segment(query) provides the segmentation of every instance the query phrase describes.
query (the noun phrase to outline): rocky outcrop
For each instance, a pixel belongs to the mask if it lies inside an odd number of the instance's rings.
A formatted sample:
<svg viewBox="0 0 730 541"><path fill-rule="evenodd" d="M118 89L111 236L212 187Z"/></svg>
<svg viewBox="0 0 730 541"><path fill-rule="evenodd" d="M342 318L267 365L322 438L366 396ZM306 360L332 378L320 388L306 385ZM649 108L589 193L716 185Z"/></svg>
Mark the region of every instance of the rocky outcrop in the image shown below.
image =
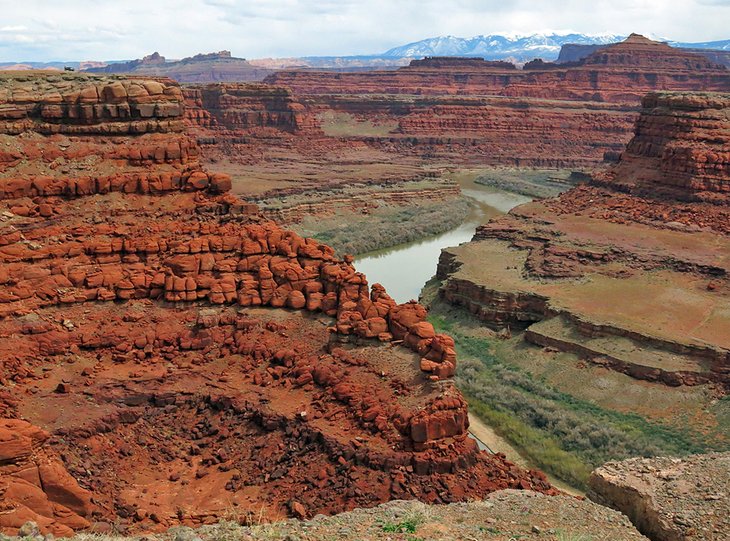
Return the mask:
<svg viewBox="0 0 730 541"><path fill-rule="evenodd" d="M630 518L639 530L651 539L658 541L711 540L727 538L730 534L730 514L728 492L730 485L730 453L717 453L708 455L695 455L684 458L631 459L623 462L611 462L595 470L591 475L589 497L593 500L618 510Z"/></svg>
<svg viewBox="0 0 730 541"><path fill-rule="evenodd" d="M0 199L14 199L53 196L74 196L113 192L134 193L158 193L211 186L220 191L229 189L229 180L223 175L209 175L200 169L198 147L185 133L183 96L179 86L170 80L139 80L114 77L61 75L44 77L11 74L0 77L0 138L4 144L0 156ZM16 207L16 213L26 214L34 209L24 209L21 200Z"/></svg>
<svg viewBox="0 0 730 541"><path fill-rule="evenodd" d="M56 535L69 536L76 530L89 527L93 506L90 493L80 487L55 454L44 445L50 436L47 432L22 420L0 419L0 481L1 511L0 528L5 529L19 528L28 521L33 521L43 529Z"/></svg>
<svg viewBox="0 0 730 541"><path fill-rule="evenodd" d="M185 528L176 528L147 538L156 541L171 541L178 537L186 536L210 540L232 537L244 541L255 541L276 538L296 538L309 541L339 537L369 541L387 538L456 539L474 538L491 541L522 537L549 536L554 532L562 536L568 535L578 539L587 537L596 541L632 541L647 540L631 524L626 517L617 512L589 501L566 496L546 497L535 492L506 490L493 493L485 500L434 506L429 506L417 501L395 501L367 509L359 509L329 517L320 516L307 520L287 520L270 524L238 525L231 522L205 526L195 531ZM132 541L131 537L109 536L110 541Z"/></svg>
<svg viewBox="0 0 730 541"><path fill-rule="evenodd" d="M631 193L659 198L664 197L672 199L724 202L730 200L730 135L727 128L728 118L730 114L730 96L726 94L652 94L646 96L643 101L644 109L636 127L636 133L623 154L619 165L600 182Z"/></svg>
<svg viewBox="0 0 730 541"><path fill-rule="evenodd" d="M648 94L635 135L617 165L605 175L596 175L592 186L580 186L556 198L515 208L509 215L479 227L472 243L443 251L439 264L440 296L444 301L464 308L491 327L525 329L523 337L529 343L559 351L573 353L597 365L627 374L634 378L672 386L718 384L727 391L730 381L730 343L722 330L728 325L727 315L730 242L728 236L727 184L730 172L727 167L727 98L720 94Z"/></svg>
<svg viewBox="0 0 730 541"><path fill-rule="evenodd" d="M217 521L236 507L241 513L272 518L291 513L301 517L375 505L394 498L416 498L433 503L465 500L507 487L555 493L541 473L521 470L499 455L482 454L468 435L467 405L451 381L456 364L455 343L426 321L426 310L415 302L397 305L377 283L371 287L349 258L338 259L328 246L286 231L228 192L230 177L205 172L197 159L198 149L183 130L182 93L171 81L81 76L54 78L35 74L5 78L6 108L15 118L6 124L0 214L0 439L12 444L0 446L0 490L3 494L0 530L12 533L28 518L61 536L88 525L102 532L113 524L138 530L161 529L179 523L194 525ZM141 153L153 136L160 149L184 143L190 151L179 155ZM51 119L44 108L55 90L61 97L61 112ZM128 116L105 116L108 104L129 112ZM110 86L127 92L113 99Z"/></svg>

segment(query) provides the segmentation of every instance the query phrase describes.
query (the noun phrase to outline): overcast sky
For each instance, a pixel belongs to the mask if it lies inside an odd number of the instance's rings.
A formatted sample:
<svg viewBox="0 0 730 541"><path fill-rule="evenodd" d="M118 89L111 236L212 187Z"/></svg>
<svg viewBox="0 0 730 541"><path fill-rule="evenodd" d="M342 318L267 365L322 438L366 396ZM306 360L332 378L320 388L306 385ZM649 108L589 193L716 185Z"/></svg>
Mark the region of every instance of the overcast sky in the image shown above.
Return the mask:
<svg viewBox="0 0 730 541"><path fill-rule="evenodd" d="M730 0L370 0L0 0L0 61L94 60L135 59L157 50L169 59L225 49L232 51L233 55L248 58L379 53L398 45L440 35L470 36L503 32L527 34L546 31L625 34L636 32L679 41L706 41L730 38Z"/></svg>

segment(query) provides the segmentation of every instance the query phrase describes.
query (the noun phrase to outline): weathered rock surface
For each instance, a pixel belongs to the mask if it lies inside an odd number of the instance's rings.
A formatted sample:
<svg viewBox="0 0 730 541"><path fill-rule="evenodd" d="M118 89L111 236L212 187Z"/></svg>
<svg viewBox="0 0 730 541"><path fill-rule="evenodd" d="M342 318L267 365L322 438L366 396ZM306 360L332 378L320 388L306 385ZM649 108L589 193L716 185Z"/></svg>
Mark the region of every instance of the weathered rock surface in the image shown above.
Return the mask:
<svg viewBox="0 0 730 541"><path fill-rule="evenodd" d="M437 275L444 281L439 294L446 302L461 306L491 326L527 329L523 337L530 343L572 353L635 378L673 386L712 383L730 387L730 337L728 329L730 239L728 227L727 184L729 180L727 132L730 121L727 96L714 94L649 94L633 140L619 163L592 186L581 186L550 200L524 205L478 229L472 243L443 251Z"/></svg>
<svg viewBox="0 0 730 541"><path fill-rule="evenodd" d="M286 88L261 84L246 84L225 83L200 86L188 86L183 90L186 101L186 117L194 127L207 128L220 127L228 131L245 130L268 127L290 132L303 131L314 127L313 118L306 115L304 106L296 100L291 91Z"/></svg>
<svg viewBox="0 0 730 541"><path fill-rule="evenodd" d="M41 76L26 72L6 72L0 79L0 198L19 200L15 213L22 215L40 211L34 207L25 208L22 198L57 196L67 197L114 192L146 194L198 189L209 185L222 192L229 188L229 180L223 175L211 176L200 169L198 145L185 134L183 95L179 86L171 80L127 79L109 76L57 75Z"/></svg>
<svg viewBox="0 0 730 541"><path fill-rule="evenodd" d="M273 519L290 513L302 517L374 505L396 498L416 498L431 503L461 501L507 487L555 493L540 472L525 472L499 455L485 455L468 436L467 405L451 381L457 361L452 338L434 332L423 307L415 303L399 305L354 269L351 258L337 259L329 247L285 230L259 215L256 207L229 194L230 177L205 172L197 160L198 148L184 132L182 93L172 81L80 76L55 78L36 74L5 77L5 148L12 148L0 171L0 439L1 531L13 533L27 520L35 520L41 529L63 535L88 526L103 532L112 524L140 531L214 522L234 510ZM158 149L186 143L188 154L136 157L154 135ZM52 119L43 111L55 91L64 105ZM128 104L129 117L107 117L106 106ZM140 105L154 106L139 130ZM79 118L87 96L92 109Z"/></svg>
<svg viewBox="0 0 730 541"><path fill-rule="evenodd" d="M730 538L730 453L718 453L707 455L695 455L683 458L632 459L620 462L611 462L593 471L590 480L590 498L602 504L610 506L628 516L638 529L650 538L658 541L713 540Z"/></svg>
<svg viewBox="0 0 730 541"><path fill-rule="evenodd" d="M148 539L155 541L181 541L198 537L203 540L232 539L249 540L280 539L299 539L303 540L338 539L376 540L399 539L424 539L446 541L473 539L496 541L524 538L547 539L590 539L598 541L629 541L646 539L631 525L626 517L615 511L588 501L565 496L548 497L529 491L506 490L493 493L484 500L433 506L414 501L395 501L368 509L359 509L329 517L319 516L307 521L291 520L245 527L230 523L207 526L194 530L175 528L165 534L149 535ZM113 537L114 541L124 541L131 538ZM73 539L83 541L88 538L82 535Z"/></svg>

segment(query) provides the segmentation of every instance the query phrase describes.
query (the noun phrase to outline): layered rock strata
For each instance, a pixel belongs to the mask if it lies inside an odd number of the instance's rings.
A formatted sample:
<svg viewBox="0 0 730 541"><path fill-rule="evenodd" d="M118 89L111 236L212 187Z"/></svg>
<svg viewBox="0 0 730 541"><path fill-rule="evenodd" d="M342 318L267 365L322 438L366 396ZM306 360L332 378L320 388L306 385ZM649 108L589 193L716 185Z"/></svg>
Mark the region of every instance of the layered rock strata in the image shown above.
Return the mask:
<svg viewBox="0 0 730 541"><path fill-rule="evenodd" d="M713 63L703 56L688 52L633 34L625 41L597 51L578 62L560 69L553 68L517 70L510 64L479 61L475 59L449 61L445 59L420 60L398 70L335 74L309 71L280 71L266 78L266 83L291 87L297 95L346 94L367 94L494 95L573 100L634 103L646 92L654 90L691 90L724 91L730 83L730 73L724 66Z"/></svg>
<svg viewBox="0 0 730 541"><path fill-rule="evenodd" d="M290 132L307 130L315 127L312 118L306 115L304 106L296 100L291 91L285 88L261 84L242 84L228 83L200 86L189 86L184 89L186 104L186 117L192 125L203 128L220 127L230 131L269 127Z"/></svg>
<svg viewBox="0 0 730 541"><path fill-rule="evenodd" d="M519 70L505 62L487 62L480 59L427 58L397 70L341 74L311 71L281 71L267 78L266 83L290 88L306 107L319 114L348 115L357 121L344 134L349 140L363 140L381 150L396 149L401 154L457 163L475 163L513 167L587 168L605 161L615 161L624 145L630 140L642 95L654 90L699 91L730 91L730 71L702 56L633 35L624 42L607 47L576 63L562 65L534 62ZM371 133L357 128L368 123L384 126L383 133ZM343 136L342 126L333 133Z"/></svg>
<svg viewBox="0 0 730 541"><path fill-rule="evenodd" d="M725 204L730 196L730 131L728 127L728 112L730 108L730 96L726 94L712 94L701 97L691 94L648 94L643 101L644 111L636 126L636 133L623 154L619 166L600 179L606 184L630 193L671 199L716 201Z"/></svg>
<svg viewBox="0 0 730 541"><path fill-rule="evenodd" d="M509 215L480 227L469 244L443 251L439 265L440 295L446 302L461 306L491 326L525 329L524 340L541 346L574 353L593 362L636 378L674 386L714 383L727 389L730 384L730 345L727 332L728 324L730 247L726 187L730 172L726 169L728 112L727 96L712 94L651 94L644 99L645 108L637 124L636 134L619 163L592 186L581 186L552 199L515 208Z"/></svg>
<svg viewBox="0 0 730 541"><path fill-rule="evenodd" d="M12 149L0 172L0 442L1 531L14 533L27 519L60 536L82 528L150 530L181 523L192 525L218 521L234 510L239 517L309 516L374 505L393 498L416 498L432 503L465 500L505 487L554 492L541 473L521 470L499 455L482 454L468 434L467 405L451 381L456 362L453 339L434 332L423 307L415 303L397 305L378 284L369 287L367 279L325 245L284 230L229 193L230 177L204 172L197 159L198 149L183 130L183 94L171 81L34 74L5 78L5 148ZM182 148L190 149L180 156L141 151L146 148ZM59 113L44 113L48 100L63 104Z"/></svg>

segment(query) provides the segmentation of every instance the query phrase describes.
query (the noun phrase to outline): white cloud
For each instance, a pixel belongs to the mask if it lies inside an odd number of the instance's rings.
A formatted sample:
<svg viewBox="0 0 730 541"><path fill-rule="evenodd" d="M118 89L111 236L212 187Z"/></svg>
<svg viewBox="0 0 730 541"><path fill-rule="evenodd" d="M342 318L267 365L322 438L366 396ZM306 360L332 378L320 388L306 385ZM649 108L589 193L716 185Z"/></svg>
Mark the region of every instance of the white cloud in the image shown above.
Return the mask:
<svg viewBox="0 0 730 541"><path fill-rule="evenodd" d="M227 49L237 56L250 57L355 54L379 53L391 47L429 37L448 34L466 37L503 31L526 34L551 30L572 30L580 32L625 34L636 32L682 41L705 41L730 38L727 22L730 18L730 0L553 0L319 0L127 0L123 2L116 0L24 0L3 6L3 25L0 29L0 60L39 60L132 59L157 51L169 58L178 58L198 53Z"/></svg>

